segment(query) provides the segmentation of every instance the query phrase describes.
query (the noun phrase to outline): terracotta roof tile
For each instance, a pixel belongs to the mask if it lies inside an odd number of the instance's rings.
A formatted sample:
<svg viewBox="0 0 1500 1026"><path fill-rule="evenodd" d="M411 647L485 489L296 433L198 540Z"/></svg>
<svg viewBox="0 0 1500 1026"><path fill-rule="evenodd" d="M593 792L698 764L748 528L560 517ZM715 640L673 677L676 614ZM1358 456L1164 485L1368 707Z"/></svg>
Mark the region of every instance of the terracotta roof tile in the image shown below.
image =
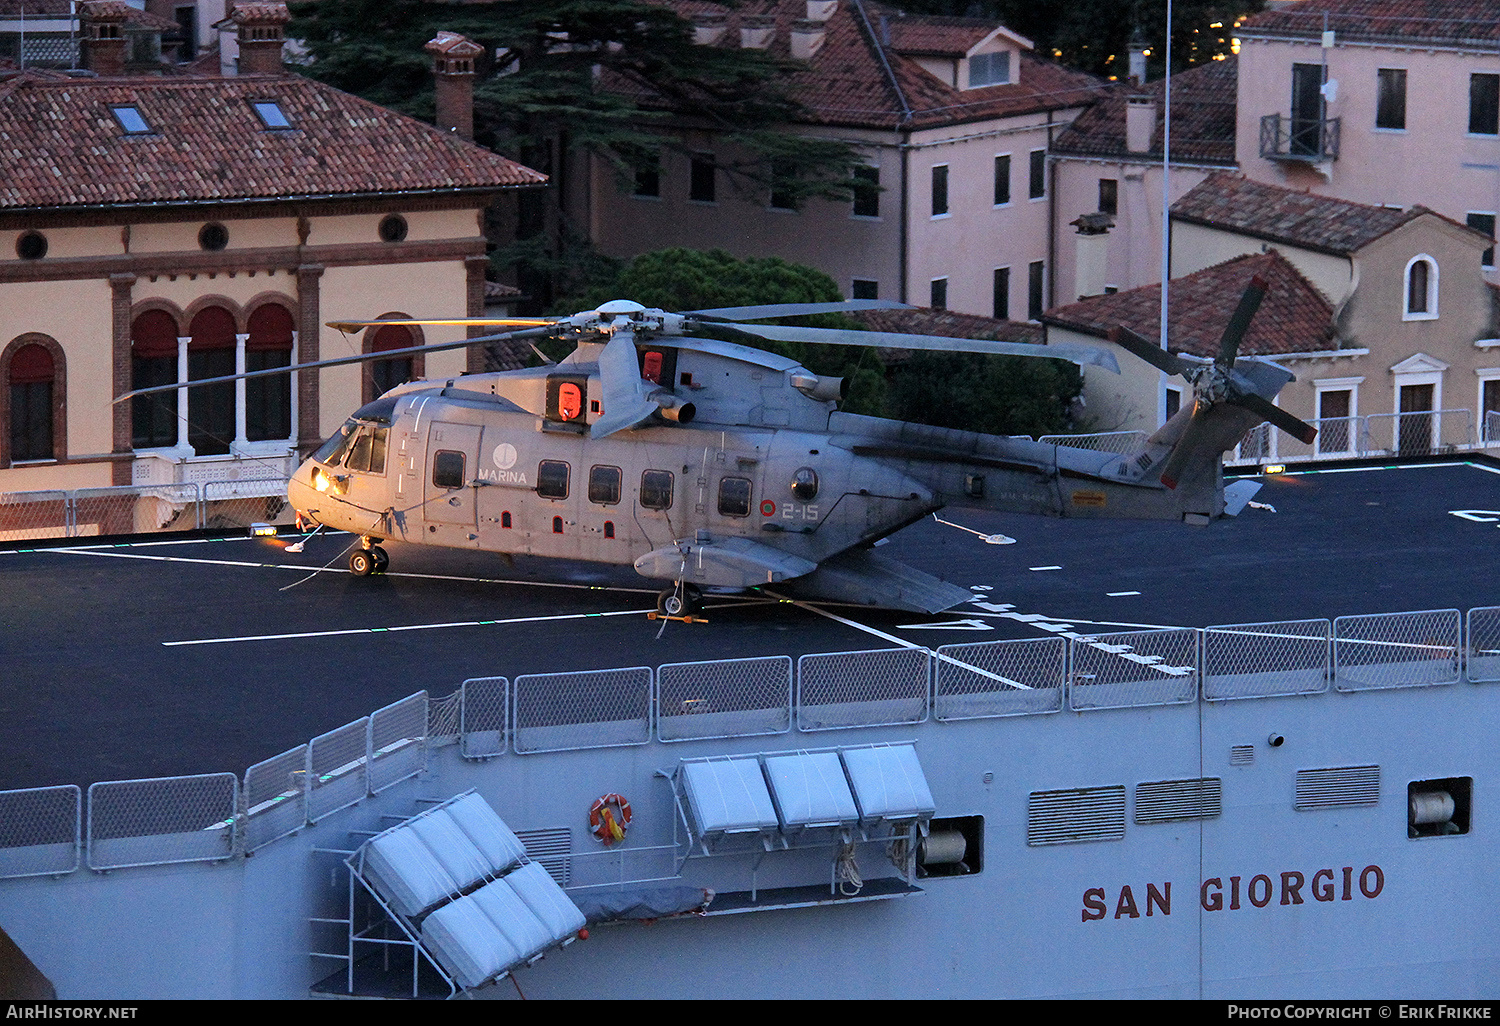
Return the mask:
<svg viewBox="0 0 1500 1026"><path fill-rule="evenodd" d="M497 190L545 183L544 175L427 125L301 76L275 75L216 78L68 78L28 71L0 82L0 158L7 170L0 180L0 210L111 205L151 205L396 192L420 193ZM274 99L293 125L291 130L267 131L249 103ZM150 134L126 135L110 107L135 106L152 130Z"/></svg>
<svg viewBox="0 0 1500 1026"><path fill-rule="evenodd" d="M1211 61L1172 77L1172 160L1181 162L1235 166L1237 58L1231 57L1221 61ZM1102 99L1072 122L1057 138L1053 153L1082 156L1128 157L1140 160L1162 159L1164 105L1162 101L1165 80L1156 80L1143 88L1121 83L1114 86ZM1127 151L1125 131L1127 96L1147 94L1157 101L1156 121L1148 151L1141 153Z"/></svg>
<svg viewBox="0 0 1500 1026"><path fill-rule="evenodd" d="M1324 29L1324 14L1328 15L1328 27L1342 38L1411 46L1423 43L1456 44L1479 44L1491 51L1500 35L1500 4L1494 0L1303 0L1286 8L1265 11L1246 20L1237 30L1241 36L1284 38L1318 37Z"/></svg>
<svg viewBox="0 0 1500 1026"><path fill-rule="evenodd" d="M961 91L935 77L913 59L898 52L897 40L917 40L924 45L956 47L965 39L972 45L1000 26L1000 22L905 15L867 0L862 7L869 17L869 33L852 3L840 2L826 25L822 44L802 71L790 76L794 95L808 109L812 123L879 128L922 127L1061 109L1088 104L1099 92L1102 84L1098 78L1022 53L1016 83ZM789 59L791 23L806 19L806 0L746 0L732 8L695 0L665 0L681 16L712 14L724 16L726 28L716 46L739 47L741 21L759 17L775 19L769 53ZM886 30L892 45L880 48L875 41Z"/></svg>
<svg viewBox="0 0 1500 1026"><path fill-rule="evenodd" d="M1309 282L1275 249L1265 253L1241 256L1170 281L1168 334L1170 351L1208 357L1216 355L1220 339L1244 289L1257 273L1267 281L1267 293L1239 349L1242 355L1269 355L1326 350L1336 347L1332 306L1316 287ZM1158 338L1161 294L1159 283L1111 295L1092 297L1053 309L1042 318L1045 323L1104 338L1118 324L1149 338Z"/></svg>
<svg viewBox="0 0 1500 1026"><path fill-rule="evenodd" d="M1038 325L928 308L873 310L855 312L848 315L868 329L878 331L1038 344L1043 341L1043 333Z"/></svg>
<svg viewBox="0 0 1500 1026"><path fill-rule="evenodd" d="M1172 218L1224 229L1272 241L1339 255L1350 254L1427 211L1420 207L1404 210L1373 206L1279 187L1230 174L1211 175L1171 206Z"/></svg>

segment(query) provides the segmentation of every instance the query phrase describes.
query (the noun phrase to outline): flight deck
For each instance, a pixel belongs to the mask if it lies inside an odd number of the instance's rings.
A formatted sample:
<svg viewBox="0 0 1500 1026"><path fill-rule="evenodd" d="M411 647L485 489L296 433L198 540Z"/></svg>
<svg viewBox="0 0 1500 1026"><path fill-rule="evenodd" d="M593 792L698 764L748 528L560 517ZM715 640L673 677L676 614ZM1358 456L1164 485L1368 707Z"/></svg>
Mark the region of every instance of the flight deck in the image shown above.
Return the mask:
<svg viewBox="0 0 1500 1026"><path fill-rule="evenodd" d="M711 660L1026 638L1066 629L1082 633L1245 623L1427 609L1465 609L1500 604L1500 468L1473 461L1361 469L1342 467L1272 477L1241 516L1200 528L1154 521L1067 520L949 508L892 536L879 551L972 591L973 601L932 616L755 595L708 597L702 624L652 620L657 588L631 572L612 567L390 543L390 573L356 578L345 568L349 535L324 533L296 554L287 548L301 536L136 539L0 550L5 629L0 646L0 789L227 771L234 773L419 690L442 698L469 678ZM987 544L993 534L1015 539L1014 544Z"/></svg>

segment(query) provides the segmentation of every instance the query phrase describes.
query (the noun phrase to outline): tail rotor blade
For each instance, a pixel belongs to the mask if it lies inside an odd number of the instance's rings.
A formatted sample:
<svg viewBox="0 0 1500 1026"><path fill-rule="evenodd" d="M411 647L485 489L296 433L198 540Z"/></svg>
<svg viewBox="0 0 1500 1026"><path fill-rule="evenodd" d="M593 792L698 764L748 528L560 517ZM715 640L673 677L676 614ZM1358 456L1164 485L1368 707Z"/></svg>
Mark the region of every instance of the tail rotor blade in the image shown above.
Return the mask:
<svg viewBox="0 0 1500 1026"><path fill-rule="evenodd" d="M1181 479L1183 471L1196 455L1204 439L1204 417L1208 409L1206 405L1195 402L1188 424L1161 469L1160 481L1170 489L1176 489Z"/></svg>
<svg viewBox="0 0 1500 1026"><path fill-rule="evenodd" d="M1155 342L1123 326L1117 326L1109 332L1109 340L1119 345L1124 349L1160 370L1170 375L1184 375L1191 366L1176 356L1163 349Z"/></svg>
<svg viewBox="0 0 1500 1026"><path fill-rule="evenodd" d="M1221 368L1227 370L1232 368L1241 342L1267 290L1267 284L1263 278L1256 274L1246 288L1221 337L1218 356L1214 362Z"/></svg>
<svg viewBox="0 0 1500 1026"><path fill-rule="evenodd" d="M1306 444L1311 444L1317 433L1317 429L1288 413L1263 397L1255 393L1247 393L1235 396L1227 400L1231 405L1239 406L1256 414L1264 420Z"/></svg>

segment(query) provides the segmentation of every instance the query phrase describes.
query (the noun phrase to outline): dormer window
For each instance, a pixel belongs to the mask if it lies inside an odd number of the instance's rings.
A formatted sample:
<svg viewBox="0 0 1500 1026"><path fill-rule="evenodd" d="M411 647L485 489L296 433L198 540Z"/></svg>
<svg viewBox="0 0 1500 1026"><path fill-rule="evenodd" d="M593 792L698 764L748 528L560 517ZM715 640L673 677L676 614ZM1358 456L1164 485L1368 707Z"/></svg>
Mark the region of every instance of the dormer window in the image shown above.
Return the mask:
<svg viewBox="0 0 1500 1026"><path fill-rule="evenodd" d="M1438 266L1433 258L1425 254L1420 254L1408 262L1405 271L1405 298L1403 320L1417 320L1436 319L1438 315Z"/></svg>
<svg viewBox="0 0 1500 1026"><path fill-rule="evenodd" d="M267 129L290 129L292 126L289 120L276 101L252 101L251 105Z"/></svg>
<svg viewBox="0 0 1500 1026"><path fill-rule="evenodd" d="M1002 51L969 56L969 87L973 88L1010 83L1010 59L1011 55L1009 51Z"/></svg>
<svg viewBox="0 0 1500 1026"><path fill-rule="evenodd" d="M112 112L126 134L150 134L151 129L139 111L137 107L129 105L111 106Z"/></svg>

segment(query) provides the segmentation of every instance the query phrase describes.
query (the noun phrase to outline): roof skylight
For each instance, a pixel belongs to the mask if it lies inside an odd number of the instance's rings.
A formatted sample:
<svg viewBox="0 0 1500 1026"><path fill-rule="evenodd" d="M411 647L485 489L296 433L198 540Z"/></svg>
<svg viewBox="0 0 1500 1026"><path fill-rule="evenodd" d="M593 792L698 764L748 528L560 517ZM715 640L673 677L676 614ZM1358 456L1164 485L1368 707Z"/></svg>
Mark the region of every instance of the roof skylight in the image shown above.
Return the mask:
<svg viewBox="0 0 1500 1026"><path fill-rule="evenodd" d="M121 105L110 108L115 117L127 134L147 134L151 132L150 127L141 114L137 107L130 105Z"/></svg>
<svg viewBox="0 0 1500 1026"><path fill-rule="evenodd" d="M288 129L292 127L291 123L276 101L251 101L251 105L268 129Z"/></svg>

